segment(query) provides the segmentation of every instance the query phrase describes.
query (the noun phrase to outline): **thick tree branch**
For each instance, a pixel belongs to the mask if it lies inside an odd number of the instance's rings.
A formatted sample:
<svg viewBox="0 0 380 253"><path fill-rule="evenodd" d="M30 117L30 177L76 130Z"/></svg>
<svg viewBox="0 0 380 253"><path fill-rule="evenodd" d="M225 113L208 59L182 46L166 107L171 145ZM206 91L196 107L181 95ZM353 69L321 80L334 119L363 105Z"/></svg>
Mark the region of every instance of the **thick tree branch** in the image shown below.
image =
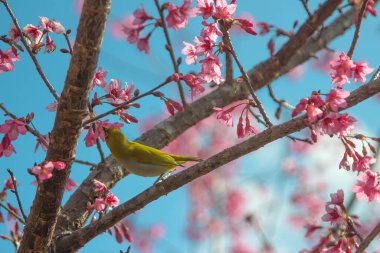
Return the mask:
<svg viewBox="0 0 380 253"><path fill-rule="evenodd" d="M208 117L214 112L213 107L223 107L235 101L243 99L247 97L249 93L247 89L240 85L241 89L235 93L232 83L225 83L214 91L189 105L189 109L163 121L150 130L145 133L135 141L157 148L162 148L176 138L186 130L202 120ZM319 34L312 38L300 48L291 48L293 57L288 57L281 60L282 64L278 64L276 60L269 59L259 64L248 73L251 79L255 78L254 90L259 89L286 73L298 65L303 63L312 57L320 50L325 48L329 42L345 32L354 22L355 9L353 8L336 19ZM113 157L110 156L106 158L107 167L103 164L99 164L70 197L64 207L59 219L56 232L56 236L65 231L73 231L81 227L86 221L89 214L85 209L87 202L93 200L93 185L92 180L96 179L104 183L111 189L119 180L128 175L128 171L124 169L117 163ZM298 40L299 36L291 37L290 41ZM306 21L305 26L310 21Z"/></svg>
<svg viewBox="0 0 380 253"><path fill-rule="evenodd" d="M65 161L67 166L65 170L55 171L52 178L39 184L33 204L25 226L23 237L18 252L44 252L51 242L60 208L65 185L71 169L71 164L75 157L75 150L82 128L82 123L87 113L87 100L89 95L90 85L96 68L102 40L104 34L106 21L110 10L110 0L85 0L77 31L77 35L63 91L60 98L54 126L50 136L50 141L45 161Z"/></svg>
<svg viewBox="0 0 380 253"><path fill-rule="evenodd" d="M97 221L94 222L87 226L59 239L56 245L57 252L74 252L86 244L90 240L114 225L123 218L141 209L148 204L162 196L167 194L204 175L234 160L263 147L268 144L286 136L291 133L299 131L305 128L310 124L306 116L303 116L272 127L245 141L232 147L228 148L217 154L177 174L170 177L162 182L152 186L128 201L117 207ZM349 108L380 92L380 80L377 80L361 87L352 93L346 100Z"/></svg>

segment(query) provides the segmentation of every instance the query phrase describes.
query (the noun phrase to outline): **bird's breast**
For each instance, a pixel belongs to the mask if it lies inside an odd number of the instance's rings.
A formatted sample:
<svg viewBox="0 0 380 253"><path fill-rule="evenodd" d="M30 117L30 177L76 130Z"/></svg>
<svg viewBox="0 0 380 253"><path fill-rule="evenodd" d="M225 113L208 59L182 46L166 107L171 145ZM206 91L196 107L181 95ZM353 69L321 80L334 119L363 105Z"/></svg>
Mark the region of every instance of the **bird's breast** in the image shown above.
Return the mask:
<svg viewBox="0 0 380 253"><path fill-rule="evenodd" d="M126 169L132 173L140 176L149 177L157 177L166 172L170 170L168 167L159 165L146 164L139 162L134 159L128 159L128 161L124 161L122 162Z"/></svg>

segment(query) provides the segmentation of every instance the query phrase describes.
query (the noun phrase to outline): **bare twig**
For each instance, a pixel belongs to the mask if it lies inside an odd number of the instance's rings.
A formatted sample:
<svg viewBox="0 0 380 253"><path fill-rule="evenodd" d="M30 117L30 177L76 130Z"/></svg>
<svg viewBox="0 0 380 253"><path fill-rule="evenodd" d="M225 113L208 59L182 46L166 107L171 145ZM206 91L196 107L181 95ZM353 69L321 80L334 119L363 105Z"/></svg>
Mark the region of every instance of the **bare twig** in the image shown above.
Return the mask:
<svg viewBox="0 0 380 253"><path fill-rule="evenodd" d="M278 104L279 106L284 107L290 110L294 110L295 108L295 107L289 104L286 100L282 99L280 99L275 95L272 87L271 84L269 84L267 85L270 97L272 98L274 102Z"/></svg>
<svg viewBox="0 0 380 253"><path fill-rule="evenodd" d="M22 205L19 194L17 188L16 180L12 171L8 168L7 170L10 175L14 189L13 193L14 192L15 193L18 204L22 215L25 221L27 218L27 216L26 216L22 207Z"/></svg>
<svg viewBox="0 0 380 253"><path fill-rule="evenodd" d="M364 251L376 237L380 232L380 223L378 223L368 235L362 242L359 246L359 247L356 252L356 253L360 253L364 252Z"/></svg>
<svg viewBox="0 0 380 253"><path fill-rule="evenodd" d="M349 50L347 54L347 56L351 58L352 60L352 56L356 45L359 38L360 29L364 13L366 9L367 4L369 0L363 0L363 1L359 14L358 14L356 27L353 39Z"/></svg>
<svg viewBox="0 0 380 253"><path fill-rule="evenodd" d="M70 55L72 55L73 49L72 51L72 46L67 33L66 31L65 33L63 33L64 36L68 46Z"/></svg>
<svg viewBox="0 0 380 253"><path fill-rule="evenodd" d="M312 14L308 6L308 0L300 0L306 11L309 17L313 16L312 15Z"/></svg>
<svg viewBox="0 0 380 253"><path fill-rule="evenodd" d="M75 163L91 166L94 167L98 165L87 161L85 161L76 159L72 161Z"/></svg>
<svg viewBox="0 0 380 253"><path fill-rule="evenodd" d="M1 207L11 214L12 215L23 224L25 224L25 221L16 213L10 209L1 202L0 203L0 207Z"/></svg>
<svg viewBox="0 0 380 253"><path fill-rule="evenodd" d="M170 39L169 34L164 17L163 11L164 11L161 7L158 0L154 0L155 4L160 16L160 23L162 26L166 40L166 48L169 52L175 73L180 73L179 70L178 64L175 57L172 44ZM180 96L182 103L185 109L187 108L187 105L181 81L180 80L177 82Z"/></svg>
<svg viewBox="0 0 380 253"><path fill-rule="evenodd" d="M23 44L31 58L39 74L50 92L58 102L59 98L59 97L57 93L46 77L42 70L40 65L31 49L28 44L23 35L22 36L23 33L19 25L17 20L9 6L7 2L7 0L1 0L0 2L4 5L12 20L17 30L20 35L20 38Z"/></svg>

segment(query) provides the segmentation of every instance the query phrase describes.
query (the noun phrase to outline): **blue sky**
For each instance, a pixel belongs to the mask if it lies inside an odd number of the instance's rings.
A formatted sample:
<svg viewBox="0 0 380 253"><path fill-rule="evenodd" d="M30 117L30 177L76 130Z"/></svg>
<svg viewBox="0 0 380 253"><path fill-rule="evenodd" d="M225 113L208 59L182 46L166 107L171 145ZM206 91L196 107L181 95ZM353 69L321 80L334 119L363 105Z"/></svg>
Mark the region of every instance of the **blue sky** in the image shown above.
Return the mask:
<svg viewBox="0 0 380 253"><path fill-rule="evenodd" d="M158 29L151 39L151 53L146 55L138 51L135 45L131 45L124 41L117 41L111 38L108 25L99 60L99 65L109 72L107 80L114 78L132 83L143 92L150 89L173 73L168 54L163 48L163 37ZM54 100L44 85L27 54L22 52L20 62L15 62L15 70L12 72L0 74L0 85L2 89L0 100L10 111L21 117L32 111L36 114L34 123L39 131L44 134L51 130L54 120L54 114L47 111L46 106ZM188 208L187 193L185 189L180 189L152 203L134 217L135 221L142 226L158 223L164 224L166 231L165 239L158 243L154 252L194 252L192 246L186 239L184 228ZM35 138L28 134L19 138L14 144L18 154L0 160L0 183L7 178L6 168L11 168L20 182L20 190L25 209L31 205L35 190L31 176L26 173L26 169L43 160L45 153L40 150L34 155ZM8 1L21 25L39 23L38 15L58 19L65 27L73 30L71 37L74 40L76 26L79 18L74 9L74 1L45 1L41 0L27 1ZM287 30L291 28L296 16L301 24L307 16L299 0L277 1L238 1L237 13L249 13L258 21L265 21ZM329 76L312 70L309 64L305 66L305 75L295 83L285 76L272 84L278 97L286 97L293 105L302 97L309 95L311 91L321 89L327 91L331 88ZM380 55L376 53L380 36L380 21L370 16L363 23L359 42L354 54L354 59L366 59L372 67L378 68ZM267 38L248 36L240 36L233 39L238 54L244 66L249 69L257 63L268 58L268 52L266 48ZM46 75L59 93L62 89L70 57L57 51L49 55L40 53L37 57ZM376 133L379 128L379 119L373 115L378 112L378 104L373 98L349 111L362 122L362 128ZM278 152L279 159L270 163L272 171L278 169L281 159L286 153L286 146L279 144L270 144L258 153L244 158L243 169L248 168L251 161L258 162L258 171L268 168L268 162L265 158L266 152ZM151 185L154 180L130 176L112 190L123 202ZM113 1L109 21L114 21L135 10L143 2L148 12L157 17L152 1ZM90 242L81 252L117 252L120 247L110 235L102 235ZM181 40L192 41L193 37L199 34L199 18L191 19L189 29L171 32L172 42L176 47L176 57L180 55ZM148 99L142 102L142 108L131 112L142 122L157 115L157 108L164 109L162 103ZM96 148L86 148L82 142L77 151L77 158L97 163L99 158ZM331 48L341 51L347 51L353 34L353 28L348 33L331 44ZM0 35L7 33L11 21L4 8L0 5ZM88 174L89 168L85 166L74 165L72 177L79 183ZM267 89L262 89L258 94L268 111L274 113L275 105L267 95ZM139 125L129 125L123 130L131 140L140 135ZM7 252L13 252L13 248L8 242L0 241L0 248ZM60 36L53 37L59 48L64 47L64 38ZM178 97L170 86L163 90L178 101ZM320 1L311 1L311 9L314 10ZM183 72L192 69L183 63L181 67ZM207 247L201 246L198 252L207 252ZM6 228L0 225L0 234L5 233ZM6 119L0 113L0 124ZM0 47L3 50L7 48L4 43ZM300 248L289 248L290 252ZM350 85L351 90L358 86ZM109 153L104 144L105 153Z"/></svg>

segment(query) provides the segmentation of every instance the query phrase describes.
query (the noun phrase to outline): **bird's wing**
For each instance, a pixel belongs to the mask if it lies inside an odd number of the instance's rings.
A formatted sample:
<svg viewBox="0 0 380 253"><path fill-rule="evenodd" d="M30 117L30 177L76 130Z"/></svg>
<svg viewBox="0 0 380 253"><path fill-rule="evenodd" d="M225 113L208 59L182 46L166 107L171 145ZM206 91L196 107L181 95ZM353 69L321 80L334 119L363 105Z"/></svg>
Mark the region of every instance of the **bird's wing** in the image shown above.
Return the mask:
<svg viewBox="0 0 380 253"><path fill-rule="evenodd" d="M138 143L134 142L130 142L129 148L129 152L130 152L132 157L134 157L137 161L141 163L148 164L164 166L175 167L181 165L176 162L174 158L167 154L157 149Z"/></svg>

